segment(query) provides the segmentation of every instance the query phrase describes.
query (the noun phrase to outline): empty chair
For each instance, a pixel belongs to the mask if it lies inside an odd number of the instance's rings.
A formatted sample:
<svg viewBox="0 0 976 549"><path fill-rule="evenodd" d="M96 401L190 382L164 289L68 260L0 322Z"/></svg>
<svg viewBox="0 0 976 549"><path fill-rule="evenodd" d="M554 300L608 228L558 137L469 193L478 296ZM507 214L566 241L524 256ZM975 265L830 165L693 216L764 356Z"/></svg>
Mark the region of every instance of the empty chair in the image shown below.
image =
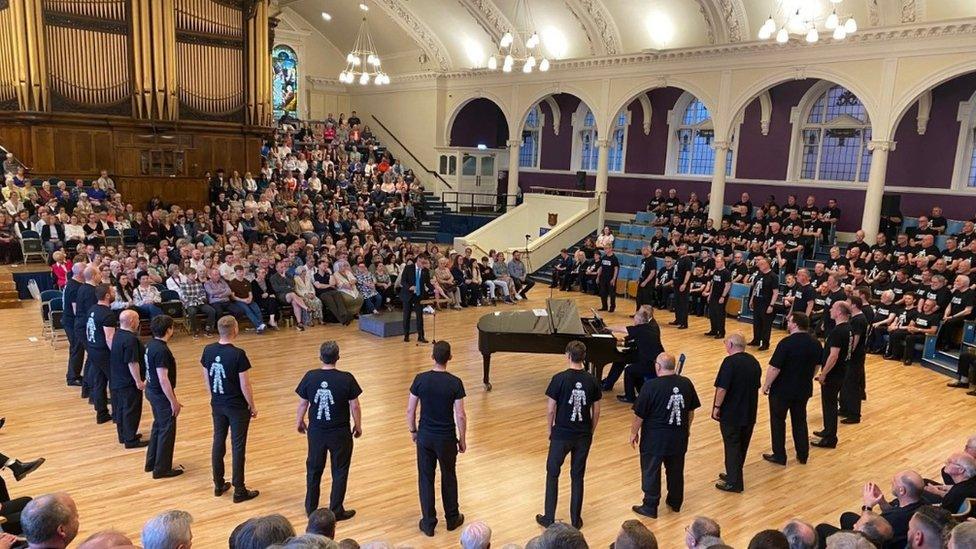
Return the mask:
<svg viewBox="0 0 976 549"><path fill-rule="evenodd" d="M21 233L20 243L24 261L26 263L37 256L42 261L47 263L48 255L42 244L40 236L36 231L29 230Z"/></svg>

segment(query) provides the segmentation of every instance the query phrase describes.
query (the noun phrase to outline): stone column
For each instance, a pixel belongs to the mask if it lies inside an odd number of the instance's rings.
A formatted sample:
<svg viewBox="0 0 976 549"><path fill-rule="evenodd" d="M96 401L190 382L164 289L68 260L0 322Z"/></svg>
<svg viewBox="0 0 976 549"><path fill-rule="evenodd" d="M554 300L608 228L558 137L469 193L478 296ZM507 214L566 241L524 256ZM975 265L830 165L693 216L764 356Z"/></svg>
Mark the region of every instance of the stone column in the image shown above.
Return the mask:
<svg viewBox="0 0 976 549"><path fill-rule="evenodd" d="M509 148L508 169L508 176L506 193L509 195L517 195L519 184L519 154L522 141L517 139L513 139L506 142ZM514 204L514 199L511 203Z"/></svg>
<svg viewBox="0 0 976 549"><path fill-rule="evenodd" d="M726 141L713 141L711 146L715 151L712 180L710 189L709 208L708 216L713 220L715 228L720 227L723 213L726 179L726 165L730 147L730 143Z"/></svg>
<svg viewBox="0 0 976 549"><path fill-rule="evenodd" d="M598 201L598 210L597 233L599 234L605 224L606 204L606 198L608 186L609 165L609 140L605 138L599 138L596 142L598 149L598 160L595 187L595 197Z"/></svg>
<svg viewBox="0 0 976 549"><path fill-rule="evenodd" d="M869 151L873 152L865 196L861 228L865 233L865 240L872 244L875 243L879 227L884 190L888 157L888 152L895 149L896 142L892 141L870 141L867 145Z"/></svg>

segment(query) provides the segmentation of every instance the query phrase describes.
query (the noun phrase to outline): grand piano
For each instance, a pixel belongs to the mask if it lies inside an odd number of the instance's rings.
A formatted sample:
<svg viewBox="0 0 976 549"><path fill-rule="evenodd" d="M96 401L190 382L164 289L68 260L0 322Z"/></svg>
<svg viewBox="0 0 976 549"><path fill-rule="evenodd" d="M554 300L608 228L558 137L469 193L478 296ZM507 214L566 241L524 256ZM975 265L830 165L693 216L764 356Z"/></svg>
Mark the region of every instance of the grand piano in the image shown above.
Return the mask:
<svg viewBox="0 0 976 549"><path fill-rule="evenodd" d="M491 391L490 374L491 353L500 352L551 354L564 354L567 343L576 339L586 344L588 369L599 380L606 365L619 360L625 360L626 350L618 347L618 342L599 316L581 318L575 301L567 299L547 299L546 307L542 309L511 311L497 311L484 316L478 321L479 349L483 356L483 382L486 390Z"/></svg>

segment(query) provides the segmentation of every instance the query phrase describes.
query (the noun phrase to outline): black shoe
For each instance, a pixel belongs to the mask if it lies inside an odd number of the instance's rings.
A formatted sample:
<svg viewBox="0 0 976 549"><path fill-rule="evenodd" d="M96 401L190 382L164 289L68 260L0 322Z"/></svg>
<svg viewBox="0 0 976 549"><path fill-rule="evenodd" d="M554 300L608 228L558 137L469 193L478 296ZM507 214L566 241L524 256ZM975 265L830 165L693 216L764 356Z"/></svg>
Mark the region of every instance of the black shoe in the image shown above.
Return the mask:
<svg viewBox="0 0 976 549"><path fill-rule="evenodd" d="M821 431L814 431L812 434L817 437L822 438L825 436L825 431L819 430Z"/></svg>
<svg viewBox="0 0 976 549"><path fill-rule="evenodd" d="M149 441L140 439L133 442L127 442L123 444L126 449L133 449L144 448L149 445Z"/></svg>
<svg viewBox="0 0 976 549"><path fill-rule="evenodd" d="M573 522L572 521L572 525L575 529L580 530L583 526L583 522L580 518L580 520Z"/></svg>
<svg viewBox="0 0 976 549"><path fill-rule="evenodd" d="M617 400L624 403L633 403L637 400L636 399L629 397L625 395L617 395Z"/></svg>
<svg viewBox="0 0 976 549"><path fill-rule="evenodd" d="M35 471L45 462L45 458L37 458L39 459L24 463L17 460L7 466L13 473L16 480L20 481L29 474Z"/></svg>
<svg viewBox="0 0 976 549"><path fill-rule="evenodd" d="M259 494L259 490L250 490L245 488L244 490L240 491L235 490L233 497L233 503L239 503L244 502L256 498Z"/></svg>
<svg viewBox="0 0 976 549"><path fill-rule="evenodd" d="M743 492L743 488L734 486L725 481L723 481L715 484L715 488L722 491L733 493L739 493Z"/></svg>
<svg viewBox="0 0 976 549"><path fill-rule="evenodd" d="M688 329L688 325L686 324L680 324L682 325L677 325L676 328L680 330Z"/></svg>
<svg viewBox="0 0 976 549"><path fill-rule="evenodd" d="M428 343L428 339L427 341L426 338L418 338L417 342L420 343Z"/></svg>
<svg viewBox="0 0 976 549"><path fill-rule="evenodd" d="M82 385L82 381L78 379L73 379L75 380L69 380L66 382L67 386L74 387L81 387Z"/></svg>
<svg viewBox="0 0 976 549"><path fill-rule="evenodd" d="M966 394L970 396L976 396L976 390L970 390L972 391L968 391Z"/></svg>
<svg viewBox="0 0 976 549"><path fill-rule="evenodd" d="M410 340L409 336L404 336L404 337L403 341L405 342L409 342Z"/></svg>
<svg viewBox="0 0 976 549"><path fill-rule="evenodd" d="M606 308L602 308L602 307L596 310L599 312L605 312L609 310Z"/></svg>
<svg viewBox="0 0 976 549"><path fill-rule="evenodd" d="M839 421L842 424L850 425L855 424L859 424L860 422L860 418L847 417Z"/></svg>
<svg viewBox="0 0 976 549"><path fill-rule="evenodd" d="M431 537L435 536L434 535L434 526L426 527L424 526L422 520L418 525L421 532L423 532L426 536Z"/></svg>
<svg viewBox="0 0 976 549"><path fill-rule="evenodd" d="M673 512L676 513L680 512L680 507L673 506L672 504L665 502L667 507Z"/></svg>
<svg viewBox="0 0 976 549"><path fill-rule="evenodd" d="M747 343L747 346L756 346L760 345L760 342L758 341L754 340Z"/></svg>
<svg viewBox="0 0 976 549"><path fill-rule="evenodd" d="M802 457L804 458L797 457L797 461L801 464L805 465L807 463L808 459L807 457Z"/></svg>
<svg viewBox="0 0 976 549"><path fill-rule="evenodd" d="M179 476L183 474L184 470L180 466L179 468L171 469L167 471L153 472L153 479L158 479L171 478Z"/></svg>
<svg viewBox="0 0 976 549"><path fill-rule="evenodd" d="M154 465L152 465L146 464L144 467L144 471L147 473L152 473L154 470Z"/></svg>
<svg viewBox="0 0 976 549"><path fill-rule="evenodd" d="M954 388L969 388L970 384L967 380L967 382L960 381L957 381L953 382L947 383L947 387Z"/></svg>
<svg viewBox="0 0 976 549"><path fill-rule="evenodd" d="M767 461L775 464L785 466L787 462L786 463L786 458L779 457L774 454L766 454L762 454L762 458Z"/></svg>
<svg viewBox="0 0 976 549"><path fill-rule="evenodd" d="M535 521L544 528L548 528L552 524L553 524L555 520L547 518L544 514L537 514L535 517Z"/></svg>
<svg viewBox="0 0 976 549"><path fill-rule="evenodd" d="M103 416L97 416L96 421L97 424L104 424L112 421L112 419L111 415L107 415Z"/></svg>
<svg viewBox="0 0 976 549"><path fill-rule="evenodd" d="M229 490L232 486L230 482L225 482L219 486L215 486L214 493L215 497L220 497Z"/></svg>
<svg viewBox="0 0 976 549"><path fill-rule="evenodd" d="M909 366L913 364L913 360L911 359L906 359L902 361L905 366Z"/></svg>
<svg viewBox="0 0 976 549"><path fill-rule="evenodd" d="M763 344L758 347L759 352L760 351L765 351L769 349L769 345L767 344Z"/></svg>
<svg viewBox="0 0 976 549"><path fill-rule="evenodd" d="M716 334L714 337L714 339L723 339L725 338L725 334L723 333L721 334Z"/></svg>
<svg viewBox="0 0 976 549"><path fill-rule="evenodd" d="M674 321L670 321L669 320L668 325L678 325L679 323L675 320Z"/></svg>
<svg viewBox="0 0 976 549"><path fill-rule="evenodd" d="M608 312L613 313L615 312L615 307L610 307L612 308L609 308Z"/></svg>
<svg viewBox="0 0 976 549"><path fill-rule="evenodd" d="M0 417L0 429L2 429L5 424L6 417Z"/></svg>
<svg viewBox="0 0 976 549"><path fill-rule="evenodd" d="M346 509L338 513L334 513L336 521L343 521L348 520L354 517L357 511L350 509Z"/></svg>
<svg viewBox="0 0 976 549"><path fill-rule="evenodd" d="M702 335L709 337L713 337L717 335L715 332L711 331L705 333Z"/></svg>
<svg viewBox="0 0 976 549"><path fill-rule="evenodd" d="M83 385L82 384L82 388L80 396L83 399L88 399L90 395L90 389L89 389Z"/></svg>
<svg viewBox="0 0 976 549"><path fill-rule="evenodd" d="M460 514L458 518L454 521L447 521L447 530L452 531L456 529L461 526L464 522L464 515Z"/></svg>
<svg viewBox="0 0 976 549"><path fill-rule="evenodd" d="M632 507L632 511L637 514L647 517L655 519L657 518L657 510L647 508L642 505L636 505Z"/></svg>
<svg viewBox="0 0 976 549"><path fill-rule="evenodd" d="M813 441L810 444L815 447L831 449L836 448L837 441L829 441L826 439L821 438L821 439Z"/></svg>
<svg viewBox="0 0 976 549"><path fill-rule="evenodd" d="M723 481L724 483L727 479L727 474L723 472L724 473L719 473L718 476L719 480Z"/></svg>

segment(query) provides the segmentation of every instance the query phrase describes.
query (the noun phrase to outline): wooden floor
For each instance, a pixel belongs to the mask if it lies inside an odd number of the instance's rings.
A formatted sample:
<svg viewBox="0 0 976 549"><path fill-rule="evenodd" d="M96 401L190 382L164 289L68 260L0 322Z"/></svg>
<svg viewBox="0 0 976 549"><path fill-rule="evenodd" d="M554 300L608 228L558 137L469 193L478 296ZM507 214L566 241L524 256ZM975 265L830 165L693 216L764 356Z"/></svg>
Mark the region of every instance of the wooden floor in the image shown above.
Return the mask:
<svg viewBox="0 0 976 549"><path fill-rule="evenodd" d="M398 338L381 339L359 331L355 325L318 327L302 334L290 329L264 336L244 334L238 343L250 354L259 418L251 425L246 482L262 492L258 499L239 505L212 496L209 459L211 431L208 398L198 371L202 343L180 334L172 344L180 369L178 392L185 407L179 419L176 459L188 472L177 479L155 481L141 470L145 452L120 448L112 424L96 426L91 408L64 384L65 343L56 350L33 338L40 334L37 306L22 309L0 312L0 415L7 416L7 426L0 433L0 452L26 460L42 454L48 463L21 483L10 483L14 496L66 489L77 500L81 515L80 539L99 529L115 528L135 537L148 516L173 507L191 511L196 521L193 528L197 547L226 547L226 538L237 523L256 515L279 512L303 529L305 440L294 431L295 388L304 371L317 365L317 348L324 339L337 339L341 347L341 368L354 372L363 388L364 435L356 444L346 506L359 512L353 521L341 523L338 535L364 541L383 539L410 547L455 547L459 532L447 533L441 521L434 539L420 535L414 451L402 419L412 376L429 368L429 348L404 343ZM887 490L892 473L908 467L932 477L948 453L961 449L967 436L976 430L975 399L944 387L947 378L918 366L911 367L870 357L867 369L869 397L860 426L842 426L837 450L813 449L808 465L783 468L764 462L759 454L769 450L768 408L764 399L745 471L746 493L729 495L712 488L723 459L719 426L701 413L694 426L687 463L685 508L677 515L662 507L660 519L647 522L665 548L682 546L685 525L699 513L719 520L726 541L740 548L760 529L781 527L789 518L800 517L812 522L835 520L840 511L859 508L861 483L874 480ZM493 392L483 390L475 324L491 308L472 308L440 315L437 336L453 343L455 359L449 367L466 382L469 423L468 452L458 459L461 509L469 521L483 519L493 528L493 544L523 543L540 532L532 517L542 509L546 450L544 390L550 377L564 366L560 356L501 354L493 358ZM638 455L627 443L631 411L608 394L588 465L583 531L592 547L606 546L641 497ZM666 349L687 354L686 372L696 384L706 411L714 393L711 384L724 351L721 342L700 336L707 328L703 319L693 318L690 329L681 332L665 325L670 316L659 312ZM624 299L610 323L625 324L634 303ZM564 479L557 517L568 520L568 477ZM820 427L819 396L810 405L811 430ZM524 306L541 305L545 294L540 288ZM141 431L149 432L151 415L146 406ZM584 310L597 299L576 294ZM730 330L751 328L732 320ZM759 354L764 366L769 352ZM322 493L328 494L327 473Z"/></svg>

